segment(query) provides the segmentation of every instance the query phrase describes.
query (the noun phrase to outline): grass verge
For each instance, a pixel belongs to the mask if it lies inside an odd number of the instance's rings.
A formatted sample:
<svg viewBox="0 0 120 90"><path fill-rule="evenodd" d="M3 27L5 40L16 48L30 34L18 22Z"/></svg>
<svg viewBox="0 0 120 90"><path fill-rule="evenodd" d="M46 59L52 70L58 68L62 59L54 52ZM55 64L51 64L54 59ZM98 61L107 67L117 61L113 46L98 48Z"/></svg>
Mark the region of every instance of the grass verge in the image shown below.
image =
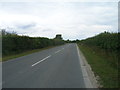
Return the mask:
<svg viewBox="0 0 120 90"><path fill-rule="evenodd" d="M116 88L120 87L118 85L118 68L113 65L112 64L111 62L110 64L111 59L115 60L114 59L109 57L110 56L111 56L114 54L109 52L109 55L107 54L106 53L104 50L99 49L95 47L93 47L82 45L78 45L80 49L84 55L86 59L90 65L95 74L95 76L99 76L100 77L98 82L102 85L103 88Z"/></svg>
<svg viewBox="0 0 120 90"><path fill-rule="evenodd" d="M22 53L12 55L4 56L3 56L1 60L0 58L0 62L3 61L1 62L5 61L15 58L23 56L37 52L51 48L56 47L54 46L50 46L52 47L48 47L40 49L36 49L22 52Z"/></svg>

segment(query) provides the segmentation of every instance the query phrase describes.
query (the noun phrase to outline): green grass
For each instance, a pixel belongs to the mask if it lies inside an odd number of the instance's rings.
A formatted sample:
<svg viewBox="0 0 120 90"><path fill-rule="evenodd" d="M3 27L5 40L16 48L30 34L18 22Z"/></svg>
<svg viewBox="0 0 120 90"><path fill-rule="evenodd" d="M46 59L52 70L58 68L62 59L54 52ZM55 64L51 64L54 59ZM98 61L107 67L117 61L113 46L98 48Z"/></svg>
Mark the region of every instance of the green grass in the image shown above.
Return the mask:
<svg viewBox="0 0 120 90"><path fill-rule="evenodd" d="M116 67L113 63L112 65L112 61L116 61L117 58L114 57L113 53L108 52L110 53L109 54L105 52L105 51L95 47L93 47L82 45L78 45L80 49L84 55L91 67L95 74L95 75L100 77L99 83L101 84L103 88L118 88L118 70L117 65Z"/></svg>
<svg viewBox="0 0 120 90"><path fill-rule="evenodd" d="M53 46L49 47L48 47L40 49L36 49L27 51L17 54L10 55L4 56L3 56L1 60L0 58L0 62L3 61L1 62L5 61L15 58L16 58L30 54L44 50L55 47Z"/></svg>

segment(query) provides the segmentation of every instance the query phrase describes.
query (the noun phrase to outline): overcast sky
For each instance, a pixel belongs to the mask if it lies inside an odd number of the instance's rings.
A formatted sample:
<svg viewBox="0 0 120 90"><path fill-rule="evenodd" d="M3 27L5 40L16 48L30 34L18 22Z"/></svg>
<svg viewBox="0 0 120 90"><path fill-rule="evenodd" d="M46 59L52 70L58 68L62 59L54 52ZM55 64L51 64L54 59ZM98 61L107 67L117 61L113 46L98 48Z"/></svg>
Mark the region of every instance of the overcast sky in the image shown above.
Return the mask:
<svg viewBox="0 0 120 90"><path fill-rule="evenodd" d="M21 35L36 36L52 38L54 38L56 34L62 34L63 38L66 39L74 40L75 39L82 39L93 36L99 33L106 31L113 32L117 32L118 30L118 3L116 2L76 2L50 2L15 2L12 0L13 2L0 2L0 28L6 28L7 31L15 31L19 34Z"/></svg>

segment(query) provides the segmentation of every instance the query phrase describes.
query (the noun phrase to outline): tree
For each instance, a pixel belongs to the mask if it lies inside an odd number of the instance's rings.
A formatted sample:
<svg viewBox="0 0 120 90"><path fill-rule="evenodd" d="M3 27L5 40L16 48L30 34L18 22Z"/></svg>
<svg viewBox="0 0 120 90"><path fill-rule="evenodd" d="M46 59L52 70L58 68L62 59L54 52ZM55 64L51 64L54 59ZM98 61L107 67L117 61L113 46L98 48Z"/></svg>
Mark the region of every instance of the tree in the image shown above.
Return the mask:
<svg viewBox="0 0 120 90"><path fill-rule="evenodd" d="M59 39L62 40L63 39L61 34L57 34L55 38L55 39Z"/></svg>

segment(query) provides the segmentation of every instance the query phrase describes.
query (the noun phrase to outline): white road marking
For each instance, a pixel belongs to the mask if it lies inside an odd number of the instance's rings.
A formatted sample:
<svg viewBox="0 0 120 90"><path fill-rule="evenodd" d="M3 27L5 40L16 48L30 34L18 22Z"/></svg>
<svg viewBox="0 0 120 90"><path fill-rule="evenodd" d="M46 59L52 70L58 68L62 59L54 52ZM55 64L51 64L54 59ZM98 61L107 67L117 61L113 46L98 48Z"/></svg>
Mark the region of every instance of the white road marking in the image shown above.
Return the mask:
<svg viewBox="0 0 120 90"><path fill-rule="evenodd" d="M62 50L59 50L55 52L55 54L61 51Z"/></svg>
<svg viewBox="0 0 120 90"><path fill-rule="evenodd" d="M4 82L0 82L0 86L1 86L6 82L2 81Z"/></svg>
<svg viewBox="0 0 120 90"><path fill-rule="evenodd" d="M62 49L55 52L55 54L63 50L65 48L62 48Z"/></svg>
<svg viewBox="0 0 120 90"><path fill-rule="evenodd" d="M0 82L0 86L2 86L2 84L4 83Z"/></svg>
<svg viewBox="0 0 120 90"><path fill-rule="evenodd" d="M82 69L83 78L85 85L86 88L94 88L89 78L90 78L88 75L86 68L84 65L84 63L82 59L81 58L78 46L77 47L77 43L76 45L78 56L80 63L81 71Z"/></svg>
<svg viewBox="0 0 120 90"><path fill-rule="evenodd" d="M32 67L38 64L51 57L51 55L48 56L41 60L33 64Z"/></svg>

